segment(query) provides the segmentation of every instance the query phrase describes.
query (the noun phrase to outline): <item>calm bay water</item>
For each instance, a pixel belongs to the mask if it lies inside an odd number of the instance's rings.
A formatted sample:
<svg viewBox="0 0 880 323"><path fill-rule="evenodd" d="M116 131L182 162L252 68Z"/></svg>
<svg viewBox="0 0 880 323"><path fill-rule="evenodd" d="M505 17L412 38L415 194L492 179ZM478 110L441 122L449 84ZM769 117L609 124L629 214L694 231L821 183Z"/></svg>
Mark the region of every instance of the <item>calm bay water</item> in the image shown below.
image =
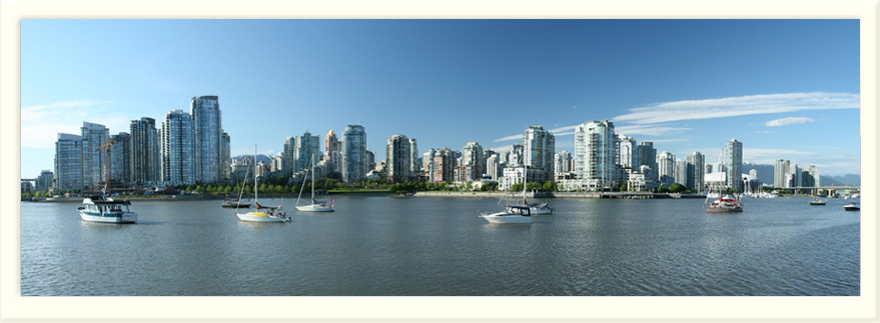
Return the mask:
<svg viewBox="0 0 880 323"><path fill-rule="evenodd" d="M709 214L702 209L703 199L618 200L614 199L550 199L557 211L551 215L536 216L533 224L488 224L476 210L499 211L498 199L447 198L337 197L336 213L298 213L292 199L263 201L270 205L282 203L294 221L284 224L240 223L233 210L220 208L220 201L134 201L131 209L138 213L138 224L120 225L82 222L75 209L79 203L21 203L21 295L220 295L335 296L358 295L490 295L860 295L860 212L844 212L845 199L829 199L827 206L810 206L806 198L747 199L742 214Z"/></svg>

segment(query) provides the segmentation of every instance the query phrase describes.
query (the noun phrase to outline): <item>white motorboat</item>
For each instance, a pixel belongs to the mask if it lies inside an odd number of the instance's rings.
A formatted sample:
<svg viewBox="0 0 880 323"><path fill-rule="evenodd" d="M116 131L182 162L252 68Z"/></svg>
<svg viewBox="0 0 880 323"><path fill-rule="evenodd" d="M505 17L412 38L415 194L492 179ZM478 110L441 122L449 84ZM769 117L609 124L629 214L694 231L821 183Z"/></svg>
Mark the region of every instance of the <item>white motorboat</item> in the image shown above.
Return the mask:
<svg viewBox="0 0 880 323"><path fill-rule="evenodd" d="M722 193L720 187L716 189L718 196L717 198L711 197L712 193L712 186L710 186L709 194L707 194L707 198L704 203L704 207L707 212L743 212L743 204L740 198L735 195Z"/></svg>
<svg viewBox="0 0 880 323"><path fill-rule="evenodd" d="M275 207L261 206L258 201L257 179L256 172L255 170L254 183L254 203L255 205L254 210L246 213L238 213L236 207L236 214L241 221L248 222L289 222L290 218L286 216L281 205ZM254 167L256 167L256 146L255 144L254 163ZM259 210L261 209L266 209L265 212Z"/></svg>
<svg viewBox="0 0 880 323"><path fill-rule="evenodd" d="M242 201L238 199L224 199L221 204L222 207L227 208L249 207L253 204L248 200L244 201Z"/></svg>
<svg viewBox="0 0 880 323"><path fill-rule="evenodd" d="M315 185L315 179L314 170L315 166L314 161L314 155L312 155L311 166L310 170L312 183L311 188L311 204L307 205L299 205L299 201L301 197L303 189L305 185L302 187L299 195L297 199L296 206L297 210L305 212L334 212L333 204L334 200L326 201L320 201L315 199L315 195L314 191Z"/></svg>
<svg viewBox="0 0 880 323"><path fill-rule="evenodd" d="M860 203L857 201L853 201L848 204L844 205L844 209L847 211L859 211L860 209Z"/></svg>
<svg viewBox="0 0 880 323"><path fill-rule="evenodd" d="M508 206L506 211L494 213L489 213L481 212L480 218L481 216L490 223L533 223L530 208L525 206Z"/></svg>
<svg viewBox="0 0 880 323"><path fill-rule="evenodd" d="M77 208L81 216L82 220L91 222L112 223L135 223L137 220L137 214L129 211L130 201L126 200L115 200L111 198L103 196L86 197L83 201L84 205Z"/></svg>

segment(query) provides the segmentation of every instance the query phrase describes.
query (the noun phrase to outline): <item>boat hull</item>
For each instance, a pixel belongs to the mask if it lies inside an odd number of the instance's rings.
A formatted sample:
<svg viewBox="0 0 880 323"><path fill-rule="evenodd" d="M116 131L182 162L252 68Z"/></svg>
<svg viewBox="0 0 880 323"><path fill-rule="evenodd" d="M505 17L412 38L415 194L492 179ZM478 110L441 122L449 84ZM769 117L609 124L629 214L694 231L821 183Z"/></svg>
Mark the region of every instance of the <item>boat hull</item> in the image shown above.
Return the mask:
<svg viewBox="0 0 880 323"><path fill-rule="evenodd" d="M847 211L859 211L860 209L860 207L858 206L850 206L848 205L843 208Z"/></svg>
<svg viewBox="0 0 880 323"><path fill-rule="evenodd" d="M289 218L283 218L275 216L270 216L265 213L261 212L250 212L246 213L236 213L240 220L244 222L253 222L276 223L281 223L289 221Z"/></svg>
<svg viewBox="0 0 880 323"><path fill-rule="evenodd" d="M334 208L329 206L315 205L305 205L303 206L296 206L297 210L304 212L334 212L335 210Z"/></svg>
<svg viewBox="0 0 880 323"><path fill-rule="evenodd" d="M516 214L512 214L505 212L499 212L501 213L490 214L486 214L479 216L486 220L490 223L497 223L501 224L506 223L533 223L532 217Z"/></svg>
<svg viewBox="0 0 880 323"><path fill-rule="evenodd" d="M743 212L743 208L740 206L736 206L738 207L706 207L706 211L708 212L715 213L726 213Z"/></svg>
<svg viewBox="0 0 880 323"><path fill-rule="evenodd" d="M132 212L114 213L105 213L105 214L82 211L79 212L81 216L82 220L90 222L107 223L136 223L137 219L137 214Z"/></svg>

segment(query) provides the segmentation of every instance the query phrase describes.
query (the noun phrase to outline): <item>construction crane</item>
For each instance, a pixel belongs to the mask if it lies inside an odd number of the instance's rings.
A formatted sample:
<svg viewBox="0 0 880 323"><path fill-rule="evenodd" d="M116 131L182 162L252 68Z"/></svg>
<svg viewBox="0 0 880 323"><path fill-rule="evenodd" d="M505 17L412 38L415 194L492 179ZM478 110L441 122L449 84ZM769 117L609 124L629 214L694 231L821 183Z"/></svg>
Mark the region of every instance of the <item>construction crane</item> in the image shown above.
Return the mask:
<svg viewBox="0 0 880 323"><path fill-rule="evenodd" d="M107 137L108 142L95 150L96 152L106 148L106 153L107 157L105 160L106 167L105 184L105 190L109 188L110 179L112 175L111 169L112 165L111 158L111 147L109 147L117 142Z"/></svg>

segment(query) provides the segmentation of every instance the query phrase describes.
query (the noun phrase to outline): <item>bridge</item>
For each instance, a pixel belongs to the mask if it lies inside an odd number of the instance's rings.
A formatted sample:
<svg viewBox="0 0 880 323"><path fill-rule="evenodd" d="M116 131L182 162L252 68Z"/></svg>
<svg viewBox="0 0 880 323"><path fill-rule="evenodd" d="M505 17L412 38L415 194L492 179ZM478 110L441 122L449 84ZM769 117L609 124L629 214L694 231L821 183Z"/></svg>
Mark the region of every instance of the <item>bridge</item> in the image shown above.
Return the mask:
<svg viewBox="0 0 880 323"><path fill-rule="evenodd" d="M780 190L791 191L810 190L811 194L815 196L818 195L818 191L822 190L826 190L828 196L831 197L834 192L843 191L853 192L854 191L860 191L860 186L832 186L810 187L766 187L765 185L764 190L768 189L780 191Z"/></svg>

